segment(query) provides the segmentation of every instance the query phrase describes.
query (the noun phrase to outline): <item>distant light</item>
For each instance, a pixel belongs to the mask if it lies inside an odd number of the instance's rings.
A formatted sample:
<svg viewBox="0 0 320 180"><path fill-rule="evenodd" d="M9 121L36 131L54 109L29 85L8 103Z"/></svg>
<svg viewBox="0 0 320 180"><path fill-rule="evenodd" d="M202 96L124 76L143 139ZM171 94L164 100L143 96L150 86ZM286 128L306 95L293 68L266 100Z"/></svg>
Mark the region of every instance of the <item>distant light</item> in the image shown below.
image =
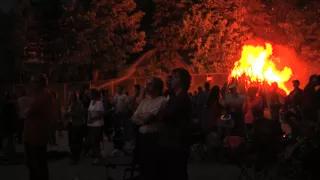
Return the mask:
<svg viewBox="0 0 320 180"><path fill-rule="evenodd" d="M213 77L211 76L207 76L206 79L206 81L213 81Z"/></svg>
<svg viewBox="0 0 320 180"><path fill-rule="evenodd" d="M285 134L284 133L283 138L286 138L288 136Z"/></svg>

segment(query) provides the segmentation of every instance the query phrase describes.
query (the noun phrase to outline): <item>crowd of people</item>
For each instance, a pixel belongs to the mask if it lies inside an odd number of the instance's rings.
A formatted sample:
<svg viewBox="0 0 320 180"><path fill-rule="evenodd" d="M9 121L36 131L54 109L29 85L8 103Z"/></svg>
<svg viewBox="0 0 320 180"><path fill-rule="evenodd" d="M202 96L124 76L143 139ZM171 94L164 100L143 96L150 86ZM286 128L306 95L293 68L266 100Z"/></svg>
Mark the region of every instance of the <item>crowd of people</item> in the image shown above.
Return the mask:
<svg viewBox="0 0 320 180"><path fill-rule="evenodd" d="M48 82L45 75L34 78L28 89L24 90L19 98L15 98L12 94L7 93L2 106L1 117L1 145L4 141L3 151L7 160L14 159L14 140L16 135L19 143L24 143L26 159L30 174L30 180L44 180L49 179L46 155L48 143L55 144L55 132L67 126L72 165L81 163L81 159L90 153L95 157L93 164L98 165L102 164L101 143L104 137L113 142L113 156L120 156L129 153L125 147L128 143L134 147L133 155L140 167L140 179L146 180L167 179L188 179L187 167L191 145L201 140L193 138L193 134L201 132L203 141L214 134L218 134L223 143L223 148L233 149L240 145L243 140L253 138L254 131L265 132L267 128L258 124L267 118L275 124L272 129L279 137L288 136L301 137L314 129L318 131L319 127L320 105L320 75L312 75L308 84L302 91L299 80L292 81L294 89L288 96L283 97L276 83L263 89L258 86L247 87L246 93L238 90L239 85L234 81L221 87L217 86L210 87L210 83L206 82L204 88L200 87L195 92L190 92L191 76L187 70L179 68L173 71L171 76L168 76L166 82L157 77L150 78L144 88L137 84L133 96L129 96L123 86L117 86L116 94L111 99L107 90L100 90L94 89L86 90L82 89L77 92L70 92L68 96L68 103L62 106L57 97L56 93L47 87ZM215 146L211 154L216 157L221 155L217 150L219 146ZM307 122L308 126L307 130L302 129L301 123Z"/></svg>

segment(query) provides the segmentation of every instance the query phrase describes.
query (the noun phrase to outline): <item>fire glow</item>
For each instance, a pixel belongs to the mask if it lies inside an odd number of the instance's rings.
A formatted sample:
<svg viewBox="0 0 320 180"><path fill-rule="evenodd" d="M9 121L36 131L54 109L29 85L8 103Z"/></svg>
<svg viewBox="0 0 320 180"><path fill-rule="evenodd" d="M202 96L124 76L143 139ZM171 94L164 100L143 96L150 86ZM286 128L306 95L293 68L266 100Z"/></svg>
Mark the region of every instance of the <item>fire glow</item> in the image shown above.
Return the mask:
<svg viewBox="0 0 320 180"><path fill-rule="evenodd" d="M273 58L272 54L273 52L272 45L267 43L265 47L261 46L257 46L247 45L243 46L241 57L241 59L235 62L233 70L232 70L229 78L236 78L234 79L244 78L246 85L250 86L251 84L255 84L260 83L258 84L266 83L270 85L275 82L279 85L278 86L288 94L290 92L284 84L291 78L292 74L292 70L286 66L281 70L278 69L275 62L280 60Z"/></svg>

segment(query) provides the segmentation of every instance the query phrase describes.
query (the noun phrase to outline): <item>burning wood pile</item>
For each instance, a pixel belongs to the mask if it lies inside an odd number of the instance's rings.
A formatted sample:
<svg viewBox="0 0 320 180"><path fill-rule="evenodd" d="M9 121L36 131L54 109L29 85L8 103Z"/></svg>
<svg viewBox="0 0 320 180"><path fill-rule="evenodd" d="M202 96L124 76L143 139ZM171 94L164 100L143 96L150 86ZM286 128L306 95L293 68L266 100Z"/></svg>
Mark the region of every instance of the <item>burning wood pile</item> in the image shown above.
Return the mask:
<svg viewBox="0 0 320 180"><path fill-rule="evenodd" d="M270 109L269 93L272 85L276 83L279 86L278 93L283 100L285 96L289 94L290 90L285 83L289 81L293 74L291 68L281 64L280 59L273 56L273 52L272 45L267 43L265 46L261 46L245 45L242 50L241 59L234 63L234 67L229 76L229 83L232 84L236 84L236 85L241 93L246 93L249 87L255 86L259 88L259 91L266 95L266 101L268 109Z"/></svg>
<svg viewBox="0 0 320 180"><path fill-rule="evenodd" d="M236 62L232 71L229 77L229 81L235 80L240 81L244 85L246 89L250 86L268 87L273 83L277 83L280 89L284 91L287 94L289 94L289 88L284 84L292 77L292 71L289 67L281 65L280 59L276 58L272 56L273 52L272 45L267 43L265 46L266 47L260 46L245 45L242 50L241 59ZM279 69L282 68L282 70Z"/></svg>

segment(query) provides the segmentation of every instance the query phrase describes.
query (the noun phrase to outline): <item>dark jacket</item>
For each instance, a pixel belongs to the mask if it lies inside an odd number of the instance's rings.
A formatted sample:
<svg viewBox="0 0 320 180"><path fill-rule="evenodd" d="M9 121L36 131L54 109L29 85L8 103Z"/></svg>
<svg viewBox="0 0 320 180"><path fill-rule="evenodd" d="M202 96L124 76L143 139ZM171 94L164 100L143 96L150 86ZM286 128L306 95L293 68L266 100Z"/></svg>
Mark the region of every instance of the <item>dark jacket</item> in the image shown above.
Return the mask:
<svg viewBox="0 0 320 180"><path fill-rule="evenodd" d="M188 151L190 134L192 111L192 103L190 98L187 92L183 92L176 96L170 96L167 106L160 111L157 121L159 130L159 146L168 149L178 151Z"/></svg>
<svg viewBox="0 0 320 180"><path fill-rule="evenodd" d="M302 107L304 96L303 92L300 88L296 89L290 92L290 93L287 98L285 107L290 106L297 106Z"/></svg>

